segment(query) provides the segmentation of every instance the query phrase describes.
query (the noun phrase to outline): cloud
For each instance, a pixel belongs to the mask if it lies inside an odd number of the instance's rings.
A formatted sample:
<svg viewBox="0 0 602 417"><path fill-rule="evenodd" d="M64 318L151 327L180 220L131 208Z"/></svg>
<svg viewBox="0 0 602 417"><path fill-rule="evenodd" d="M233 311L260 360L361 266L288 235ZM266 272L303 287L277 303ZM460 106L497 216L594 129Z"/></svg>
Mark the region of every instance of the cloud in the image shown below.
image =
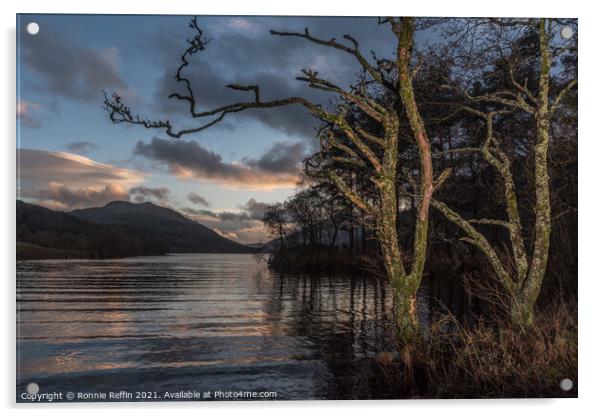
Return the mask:
<svg viewBox="0 0 602 417"><path fill-rule="evenodd" d="M182 209L181 210L181 211L190 216L197 218L197 220L200 219L210 218L211 219L219 219L220 217L212 211L211 210L201 209L196 209L187 207Z"/></svg>
<svg viewBox="0 0 602 417"><path fill-rule="evenodd" d="M258 159L245 158L240 162L225 163L221 156L200 146L196 141L177 140L177 141L154 138L150 143L138 142L133 151L135 155L139 155L166 165L169 171L181 178L195 178L203 180L211 180L227 185L266 189L294 186L299 180L301 172L300 164L303 154L300 150L305 148L295 144L291 145L283 142L279 142L269 149L267 153ZM286 155L287 149L293 155Z"/></svg>
<svg viewBox="0 0 602 417"><path fill-rule="evenodd" d="M160 203L166 203L169 198L170 194L170 190L165 187L152 188L144 186L137 186L129 189L129 198L136 203L140 203L153 200Z"/></svg>
<svg viewBox="0 0 602 417"><path fill-rule="evenodd" d="M99 102L101 98L101 90L106 89L119 91L124 95L131 95L131 92L118 73L117 64L117 49L113 47L103 49L80 46L73 41L73 37L66 37L59 31L47 24L44 29L44 33L37 36L22 36L20 46L20 56L23 63L40 77L40 81L36 88L65 97L78 100Z"/></svg>
<svg viewBox="0 0 602 417"><path fill-rule="evenodd" d="M302 142L291 143L283 142L277 142L271 146L269 150L258 159L244 158L245 164L253 168L257 168L267 172L276 173L288 172L293 173L298 172L298 163L303 160L306 155L306 144Z"/></svg>
<svg viewBox="0 0 602 417"><path fill-rule="evenodd" d="M203 207L208 207L210 206L210 202L205 198L197 194L197 193L192 192L188 194L188 200L195 204L205 206Z"/></svg>
<svg viewBox="0 0 602 417"><path fill-rule="evenodd" d="M267 242L270 238L262 223L263 215L268 206L267 203L259 202L251 197L244 205L239 206L240 211L236 212L230 211L222 211L216 212L204 209L196 209L187 207L180 210L192 219L201 223L211 228L219 234L242 243L250 243Z"/></svg>
<svg viewBox="0 0 602 417"><path fill-rule="evenodd" d="M120 185L112 183L100 189L88 188L84 188L72 189L60 183L50 182L48 188L36 191L33 196L42 204L57 209L68 209L101 206L116 200L128 200L128 194Z"/></svg>
<svg viewBox="0 0 602 417"><path fill-rule="evenodd" d="M86 154L94 150L100 149L99 146L93 143L85 141L80 141L76 142L71 142L64 145L66 149L73 153L82 154Z"/></svg>
<svg viewBox="0 0 602 417"><path fill-rule="evenodd" d="M260 29L258 26L250 22L249 20L242 17L235 17L227 20L227 26L234 29L246 31L256 32Z"/></svg>
<svg viewBox="0 0 602 417"><path fill-rule="evenodd" d="M94 161L86 157L65 152L57 152L29 149L17 149L18 164L17 177L19 189L19 197L50 207L64 209L69 209L102 205L111 201L128 199L129 193L126 191L143 181L144 175L140 172L122 168Z"/></svg>
<svg viewBox="0 0 602 417"><path fill-rule="evenodd" d="M255 199L251 198L245 205L240 207L244 211L249 214L249 217L254 220L262 220L266 211L269 206L269 204L261 202L256 201Z"/></svg>

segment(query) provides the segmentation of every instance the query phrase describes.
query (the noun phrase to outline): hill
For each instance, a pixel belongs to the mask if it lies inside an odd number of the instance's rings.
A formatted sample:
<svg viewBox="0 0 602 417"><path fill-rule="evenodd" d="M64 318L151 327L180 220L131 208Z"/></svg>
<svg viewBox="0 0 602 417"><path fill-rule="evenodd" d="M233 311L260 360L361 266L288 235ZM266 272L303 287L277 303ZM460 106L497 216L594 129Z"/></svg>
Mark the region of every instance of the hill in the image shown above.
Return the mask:
<svg viewBox="0 0 602 417"><path fill-rule="evenodd" d="M151 255L161 255L169 252L200 253L250 253L256 250L226 239L208 228L185 217L176 211L149 203L137 204L119 201L110 203L103 207L76 210L69 213L52 210L17 200L17 259L82 258L110 258Z"/></svg>
<svg viewBox="0 0 602 417"><path fill-rule="evenodd" d="M251 253L255 250L221 236L204 225L189 219L174 210L149 203L133 203L122 201L114 201L102 207L74 210L68 214L82 220L96 224L116 225L136 229L136 235L149 240L159 241L167 246L169 252L188 253Z"/></svg>
<svg viewBox="0 0 602 417"><path fill-rule="evenodd" d="M146 239L138 235L132 228L115 226L109 227L93 224L66 213L49 209L17 200L16 215L17 259L83 258L112 258L147 255L156 255L165 254L169 248L159 240Z"/></svg>

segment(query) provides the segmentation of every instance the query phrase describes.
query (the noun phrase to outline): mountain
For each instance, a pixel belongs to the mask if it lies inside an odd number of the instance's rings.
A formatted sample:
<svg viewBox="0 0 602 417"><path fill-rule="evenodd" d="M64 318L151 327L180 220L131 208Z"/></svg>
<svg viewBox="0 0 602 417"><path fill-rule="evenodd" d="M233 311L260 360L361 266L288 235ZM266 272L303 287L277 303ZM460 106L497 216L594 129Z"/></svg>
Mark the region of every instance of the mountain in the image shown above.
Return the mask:
<svg viewBox="0 0 602 417"><path fill-rule="evenodd" d="M169 248L159 240L148 239L138 235L134 229L128 227L116 226L108 227L88 222L66 213L52 210L17 200L16 212L17 258L22 259L84 258L112 258L147 255L158 255L165 254Z"/></svg>
<svg viewBox="0 0 602 417"><path fill-rule="evenodd" d="M87 258L111 258L150 255L161 255L169 252L202 253L250 253L258 251L227 239L208 228L183 216L176 211L147 203L137 204L119 201L112 202L103 207L76 210L68 213L53 210L17 200L17 259Z"/></svg>
<svg viewBox="0 0 602 417"><path fill-rule="evenodd" d="M190 253L251 253L257 251L253 249L225 238L203 225L187 218L176 211L149 203L133 203L122 201L114 201L103 207L73 210L70 215L87 222L97 224L116 225L135 229L136 235L146 239L160 241L167 246L169 252Z"/></svg>

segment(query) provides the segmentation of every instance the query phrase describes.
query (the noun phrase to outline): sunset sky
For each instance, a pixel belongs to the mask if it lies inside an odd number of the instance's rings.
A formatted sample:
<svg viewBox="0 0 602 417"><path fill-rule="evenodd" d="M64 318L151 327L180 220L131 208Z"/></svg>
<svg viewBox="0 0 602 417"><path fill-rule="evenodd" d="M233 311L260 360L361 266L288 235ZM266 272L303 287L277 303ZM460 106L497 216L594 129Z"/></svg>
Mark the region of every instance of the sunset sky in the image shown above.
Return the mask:
<svg viewBox="0 0 602 417"><path fill-rule="evenodd" d="M181 88L173 78L192 31L188 26L190 16L135 16L19 15L17 28L19 40L17 53L18 71L18 196L23 200L61 210L104 205L112 200L150 201L177 209L226 236L244 243L268 240L259 219L266 204L284 200L294 192L300 173L302 159L317 148L314 132L316 122L300 106L261 111L255 110L232 115L211 129L176 140L170 138L160 130L147 130L138 126L112 125L102 107L102 90L117 91L134 111L154 119L168 119L179 127L193 127L195 122L188 118L186 104L166 97ZM269 30L303 31L307 27L315 35L329 39L349 34L359 40L362 52L368 57L372 49L381 57L391 56L394 39L387 26L379 26L375 18L233 17L199 17L199 25L211 40L206 49L194 58L185 73L193 82L200 107L204 109L249 98L246 94L224 88L228 83L259 84L265 100L298 94L325 105L332 96L309 88L295 78L301 68L310 68L345 88L360 70L351 56L300 39L271 36ZM36 21L41 29L35 37L26 33L26 25Z"/></svg>

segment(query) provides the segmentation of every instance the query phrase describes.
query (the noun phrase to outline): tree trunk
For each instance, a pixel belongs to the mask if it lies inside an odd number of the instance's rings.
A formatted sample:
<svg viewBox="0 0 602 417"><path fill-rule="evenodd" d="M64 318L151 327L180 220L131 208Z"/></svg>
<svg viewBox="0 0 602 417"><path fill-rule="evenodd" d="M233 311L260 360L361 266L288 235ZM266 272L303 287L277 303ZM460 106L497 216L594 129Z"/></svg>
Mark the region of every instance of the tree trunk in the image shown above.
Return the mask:
<svg viewBox="0 0 602 417"><path fill-rule="evenodd" d="M414 33L414 23L412 18L406 17L401 19L401 24L398 31L398 49L397 53L399 77L399 97L404 106L406 115L413 133L414 139L418 147L420 159L421 179L419 192L420 198L416 217L412 268L404 282L404 292L407 298L404 303L412 322L404 324L409 328L418 324L416 301L416 296L422 277L425 264L428 239L429 215L429 209L434 189L433 180L433 171L430 142L421 116L415 98L410 65ZM394 212L397 218L397 205ZM397 145L394 149L397 153ZM397 190L393 190L394 196Z"/></svg>
<svg viewBox="0 0 602 417"><path fill-rule="evenodd" d="M383 171L379 187L381 203L377 219L378 240L382 251L387 276L392 287L398 340L404 344L416 340L420 331L416 305L416 294L417 288L415 279L405 273L401 251L399 247L397 228L397 189L396 185L397 165L397 138L390 137L390 146L383 159Z"/></svg>
<svg viewBox="0 0 602 417"><path fill-rule="evenodd" d="M551 227L551 212L549 191L548 158L550 119L550 112L548 103L549 85L549 75L551 67L551 62L549 48L549 35L545 25L547 21L543 18L540 22L540 36L541 64L539 86L539 105L535 116L537 133L536 141L534 149L535 159L534 177L535 181L535 235L532 258L528 275L522 289L521 296L532 311L539 294L547 266L549 250ZM524 324L533 325L532 321Z"/></svg>
<svg viewBox="0 0 602 417"><path fill-rule="evenodd" d="M511 300L510 310L511 322L522 329L531 329L534 325L535 314L534 311L534 303L530 300L519 296Z"/></svg>
<svg viewBox="0 0 602 417"><path fill-rule="evenodd" d="M416 339L419 332L419 324L417 315L416 300L416 292L414 286L405 273L402 261L401 253L399 249L395 224L395 220L384 214L379 226L379 242L383 256L387 276L392 288L395 319L397 326L397 332L398 340L403 343L409 342Z"/></svg>

